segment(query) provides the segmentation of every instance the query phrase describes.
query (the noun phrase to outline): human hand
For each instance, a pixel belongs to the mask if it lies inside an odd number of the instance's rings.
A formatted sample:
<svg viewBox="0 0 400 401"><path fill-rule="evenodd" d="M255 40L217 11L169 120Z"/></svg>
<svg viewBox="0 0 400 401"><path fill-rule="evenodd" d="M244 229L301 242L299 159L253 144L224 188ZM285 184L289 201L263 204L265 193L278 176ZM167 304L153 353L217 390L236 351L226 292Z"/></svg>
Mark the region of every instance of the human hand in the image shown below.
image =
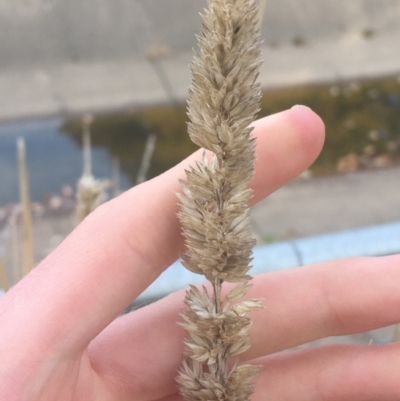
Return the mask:
<svg viewBox="0 0 400 401"><path fill-rule="evenodd" d="M183 247L178 221L175 192L179 191L178 178L183 178L185 168L201 155L197 153L164 174L131 190L97 209L48 257L0 300L0 401L70 401L177 400L175 377L182 358L184 332L176 323L183 308L184 291L171 295L158 302L118 318L120 313L177 258ZM276 352L326 336L355 333L391 324L400 320L400 279L399 256L345 260L290 271L271 273L256 277L248 297L264 297L266 309L254 313L251 335L253 347L240 357L242 361L256 359L255 363L265 365L258 377L254 401L266 399L281 400L395 400L400 398L397 369L400 359L395 352L400 350L398 344L385 347L338 345L272 355ZM299 107L256 121L254 133L257 137L257 153L256 172L252 185L255 191L253 202L258 201L298 175L313 162L322 147L324 127L320 119L307 108Z"/></svg>

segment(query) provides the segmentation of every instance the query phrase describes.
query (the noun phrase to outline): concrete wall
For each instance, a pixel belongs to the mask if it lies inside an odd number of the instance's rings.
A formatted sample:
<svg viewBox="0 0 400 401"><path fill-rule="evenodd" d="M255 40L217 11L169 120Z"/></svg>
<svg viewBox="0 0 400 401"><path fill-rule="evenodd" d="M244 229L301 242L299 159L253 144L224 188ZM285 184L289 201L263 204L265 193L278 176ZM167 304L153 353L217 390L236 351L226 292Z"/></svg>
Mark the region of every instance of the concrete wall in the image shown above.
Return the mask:
<svg viewBox="0 0 400 401"><path fill-rule="evenodd" d="M82 62L139 57L143 48L153 44L165 44L178 53L189 51L195 44L194 34L199 30L200 20L198 14L207 3L203 0L0 0L0 69L11 68L23 65L40 65L67 61ZM378 32L397 30L400 25L400 1L396 0L268 0L263 32L266 42L283 43L290 41L296 36L300 36L306 40L319 40L351 34L366 29L372 29Z"/></svg>
<svg viewBox="0 0 400 401"><path fill-rule="evenodd" d="M182 101L186 98L190 77L188 66L192 57L191 49L196 45L195 35L200 29L199 13L206 4L206 0L0 0L0 121L49 115L68 115L88 111L99 112L104 110L128 108L157 103L171 101L171 93L168 94L158 72L144 58L145 51L153 46L162 45L170 49L171 57L163 61L163 67L177 98ZM265 43L263 50L265 61L260 76L262 87L288 85L398 73L400 69L400 54L397 49L400 38L400 0L268 0L262 33ZM304 46L293 46L296 40Z"/></svg>
<svg viewBox="0 0 400 401"><path fill-rule="evenodd" d="M155 43L159 41L180 50L190 48L194 42L194 34L200 24L197 10L201 8L200 1L177 0L147 1L119 0L14 0L16 1L0 0L0 68L7 68L24 64L42 65L48 63L58 63L66 61L85 62L135 57L140 56L141 46L147 43Z"/></svg>

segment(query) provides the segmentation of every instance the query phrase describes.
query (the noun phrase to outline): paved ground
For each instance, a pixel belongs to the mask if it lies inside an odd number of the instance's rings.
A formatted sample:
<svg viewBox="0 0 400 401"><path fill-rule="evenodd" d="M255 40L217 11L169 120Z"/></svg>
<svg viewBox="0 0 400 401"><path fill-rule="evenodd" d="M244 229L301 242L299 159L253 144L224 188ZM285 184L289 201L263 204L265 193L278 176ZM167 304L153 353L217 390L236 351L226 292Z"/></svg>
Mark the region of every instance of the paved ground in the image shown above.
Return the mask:
<svg viewBox="0 0 400 401"><path fill-rule="evenodd" d="M254 229L260 238L266 240L280 240L290 238L307 236L350 229L400 220L400 192L398 188L398 181L400 177L400 167L370 171L363 171L355 173L307 179L298 179L286 185L254 207L252 211Z"/></svg>

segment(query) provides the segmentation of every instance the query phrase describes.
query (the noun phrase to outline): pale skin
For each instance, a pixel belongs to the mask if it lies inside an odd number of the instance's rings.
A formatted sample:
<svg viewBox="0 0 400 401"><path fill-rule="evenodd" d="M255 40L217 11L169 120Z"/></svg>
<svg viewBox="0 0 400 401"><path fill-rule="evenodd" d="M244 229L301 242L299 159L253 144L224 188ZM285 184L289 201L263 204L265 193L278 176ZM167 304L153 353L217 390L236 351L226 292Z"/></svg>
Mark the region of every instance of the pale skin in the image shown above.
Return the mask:
<svg viewBox="0 0 400 401"><path fill-rule="evenodd" d="M184 168L200 157L199 152L159 177L137 187L97 209L47 258L0 300L0 399L10 401L122 401L179 400L174 379L182 357L183 330L176 324L183 307L184 292L175 293L156 303L122 317L117 317L153 280L175 260L184 248L176 215L176 192L180 190L178 180L184 176ZM252 400L294 400L298 401L329 400L400 400L400 345L382 346L335 345L278 354L273 353L323 337L361 332L400 322L400 256L344 260L258 276L248 296L264 298L265 309L252 313L253 325L251 332L252 348L240 359L263 365ZM252 183L255 193L253 202L257 202L298 175L313 162L321 150L324 138L323 122L310 109L298 107L254 122L254 134L257 138L256 174Z"/></svg>

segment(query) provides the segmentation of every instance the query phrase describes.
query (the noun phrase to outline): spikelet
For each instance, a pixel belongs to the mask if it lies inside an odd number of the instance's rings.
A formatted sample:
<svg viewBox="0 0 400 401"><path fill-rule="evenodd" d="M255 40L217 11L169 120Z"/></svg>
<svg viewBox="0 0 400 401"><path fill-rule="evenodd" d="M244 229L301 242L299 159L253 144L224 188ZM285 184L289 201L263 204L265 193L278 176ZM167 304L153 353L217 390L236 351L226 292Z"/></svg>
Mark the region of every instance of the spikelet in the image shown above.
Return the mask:
<svg viewBox="0 0 400 401"><path fill-rule="evenodd" d="M77 222L79 223L85 219L93 210L103 202L103 187L101 182L92 176L91 141L90 125L93 123L93 116L87 113L83 118L83 131L82 135L83 141L83 173L77 184L76 201L76 208L75 213Z"/></svg>
<svg viewBox="0 0 400 401"><path fill-rule="evenodd" d="M259 109L260 89L256 80L261 62L260 57L257 17L257 6L254 0L209 0L203 19L202 34L198 37L200 53L195 55L191 68L193 76L188 111L190 122L188 126L189 135L195 144L212 152L211 158L204 153L203 160L186 172L186 180L181 182L183 194L178 196L180 200L178 216L180 220L187 250L182 256L183 265L192 272L204 275L212 283L213 293L193 287L187 292L185 301L187 308L181 324L187 332L184 351L188 359L184 361L177 378L179 391L186 400L211 401L246 401L254 390L252 381L259 367L248 365L229 367L227 358L240 354L250 347L248 334L251 324L248 313L261 307L261 299L238 300L247 292L252 249L255 243L250 229L248 202L253 192L247 188L253 176L255 144L249 126ZM240 283L222 300L221 291L223 282Z"/></svg>
<svg viewBox="0 0 400 401"><path fill-rule="evenodd" d="M78 182L77 186L76 199L77 199L75 212L76 214L76 218L78 223L82 222L101 202L100 200L103 190L101 182L93 177L92 175L83 175Z"/></svg>

